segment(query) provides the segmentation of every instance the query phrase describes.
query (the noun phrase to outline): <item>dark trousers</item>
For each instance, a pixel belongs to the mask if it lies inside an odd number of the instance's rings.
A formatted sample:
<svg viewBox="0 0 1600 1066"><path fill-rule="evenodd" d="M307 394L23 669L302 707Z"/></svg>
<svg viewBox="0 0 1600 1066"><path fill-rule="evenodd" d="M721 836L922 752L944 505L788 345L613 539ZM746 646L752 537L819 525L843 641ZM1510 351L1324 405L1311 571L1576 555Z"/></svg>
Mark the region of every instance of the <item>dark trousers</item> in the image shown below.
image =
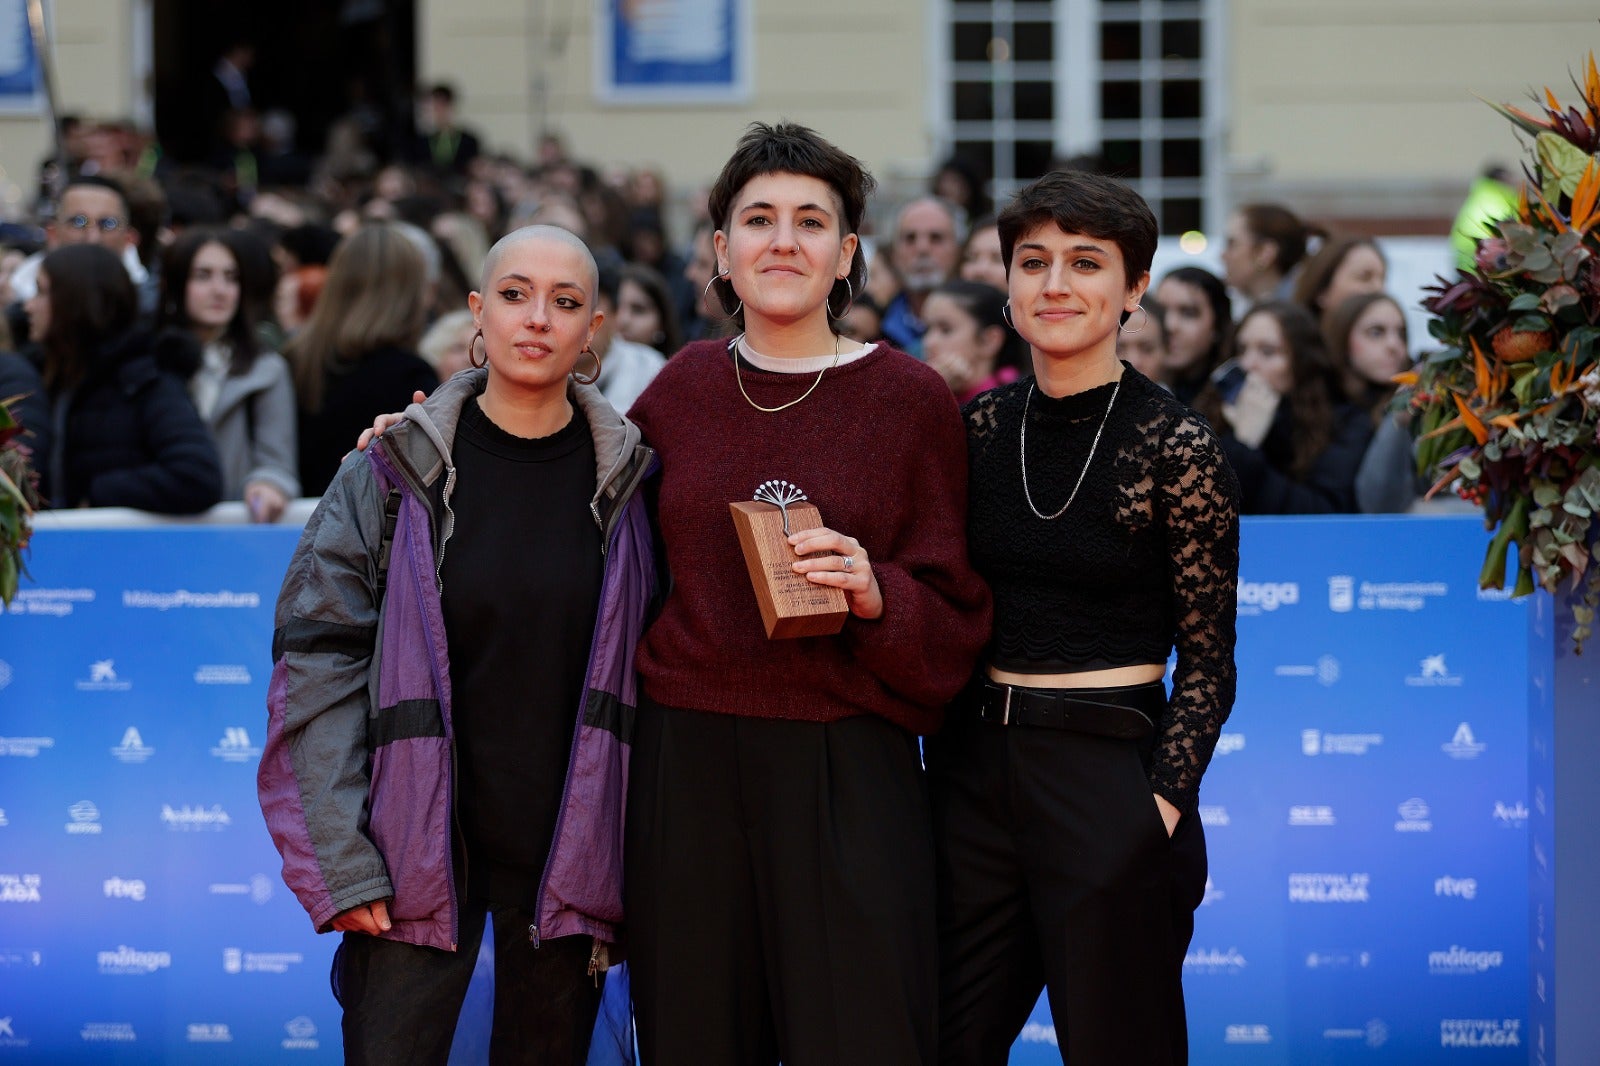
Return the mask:
<svg viewBox="0 0 1600 1066"><path fill-rule="evenodd" d="M913 1066L933 1060L937 992L932 851L925 786L914 736L882 719L864 716L827 724L750 718L671 709L645 702L639 711L632 758L625 861L630 971L643 1066L836 1066Z"/></svg>
<svg viewBox="0 0 1600 1066"><path fill-rule="evenodd" d="M956 713L943 733L926 744L939 877L940 1063L967 1066L1002 1066L1043 987L1047 988L1062 1059L1073 1066L1179 1066L1187 1061L1187 1037L1181 981L1182 963L1205 882L1204 840L1197 814L1186 814L1169 841L1145 773L1149 745L1058 729L988 724Z"/></svg>
<svg viewBox="0 0 1600 1066"><path fill-rule="evenodd" d="M345 1062L351 1064L446 1064L458 1018L479 953L487 907L463 901L461 905L458 951L453 952L347 932L334 960L334 985L343 1013ZM585 935L546 940L535 950L527 934L532 912L496 905L492 924L495 950L493 1023L488 1061L495 1066L584 1066L600 1000L600 985L586 973L594 941Z"/></svg>

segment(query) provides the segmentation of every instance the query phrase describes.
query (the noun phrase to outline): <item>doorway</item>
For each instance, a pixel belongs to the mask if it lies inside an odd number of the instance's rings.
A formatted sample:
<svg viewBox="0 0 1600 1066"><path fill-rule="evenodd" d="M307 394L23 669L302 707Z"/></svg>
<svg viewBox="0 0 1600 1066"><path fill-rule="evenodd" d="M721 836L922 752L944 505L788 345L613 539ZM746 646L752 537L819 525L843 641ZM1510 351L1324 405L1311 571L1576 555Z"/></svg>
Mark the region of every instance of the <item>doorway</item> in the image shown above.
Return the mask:
<svg viewBox="0 0 1600 1066"><path fill-rule="evenodd" d="M178 162L204 162L217 147L220 112L227 102L211 72L223 50L240 41L252 45L255 59L247 75L254 110L284 109L295 117L297 149L309 156L321 155L330 124L341 116L357 114L375 152L387 159L407 144L412 132L416 60L416 0L271 0L267 3L218 3L214 0L153 0L153 47L155 126L165 153Z"/></svg>

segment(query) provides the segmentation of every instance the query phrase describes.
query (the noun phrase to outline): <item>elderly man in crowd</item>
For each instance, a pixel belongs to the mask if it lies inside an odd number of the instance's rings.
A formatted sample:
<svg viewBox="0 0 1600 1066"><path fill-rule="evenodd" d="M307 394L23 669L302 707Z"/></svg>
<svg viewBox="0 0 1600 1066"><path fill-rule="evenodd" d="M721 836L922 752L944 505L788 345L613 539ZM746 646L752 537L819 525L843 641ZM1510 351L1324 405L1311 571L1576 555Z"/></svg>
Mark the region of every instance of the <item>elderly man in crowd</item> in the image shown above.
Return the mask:
<svg viewBox="0 0 1600 1066"><path fill-rule="evenodd" d="M930 291L955 274L958 263L962 234L957 209L941 199L926 197L908 202L897 214L892 240L891 261L901 284L901 291L884 310L882 334L902 350L920 357L925 326L920 317L923 302Z"/></svg>

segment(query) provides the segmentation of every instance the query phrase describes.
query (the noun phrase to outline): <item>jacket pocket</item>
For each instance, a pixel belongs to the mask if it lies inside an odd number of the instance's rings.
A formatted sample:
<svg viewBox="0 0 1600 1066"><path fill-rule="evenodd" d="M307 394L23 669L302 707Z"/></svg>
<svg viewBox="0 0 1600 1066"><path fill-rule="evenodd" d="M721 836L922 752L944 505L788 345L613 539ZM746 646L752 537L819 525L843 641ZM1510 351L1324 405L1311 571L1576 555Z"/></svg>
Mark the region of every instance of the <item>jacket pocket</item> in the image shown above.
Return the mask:
<svg viewBox="0 0 1600 1066"><path fill-rule="evenodd" d="M369 835L385 859L395 894L390 914L397 920L439 919L449 925L451 897L449 743L443 736L423 736L394 741L374 749L369 797Z"/></svg>

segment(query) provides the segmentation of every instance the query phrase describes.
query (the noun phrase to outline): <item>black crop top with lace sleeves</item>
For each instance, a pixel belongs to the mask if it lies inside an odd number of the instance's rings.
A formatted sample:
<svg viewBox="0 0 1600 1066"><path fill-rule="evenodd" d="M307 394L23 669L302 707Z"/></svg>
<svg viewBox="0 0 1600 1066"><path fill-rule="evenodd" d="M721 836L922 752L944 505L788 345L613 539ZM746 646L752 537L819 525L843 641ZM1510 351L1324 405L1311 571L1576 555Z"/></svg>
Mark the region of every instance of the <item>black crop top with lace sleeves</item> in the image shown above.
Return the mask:
<svg viewBox="0 0 1600 1066"><path fill-rule="evenodd" d="M1193 809L1200 780L1234 700L1236 587L1238 568L1238 486L1208 423L1142 375L1125 365L1120 385L1110 384L1060 399L1046 396L1027 379L984 393L965 407L970 453L969 548L974 564L993 589L996 619L986 662L1000 669L1025 674L1059 673L1166 662L1174 646L1178 654L1166 718L1158 726L1151 788L1183 810ZM1022 419L1027 409L1026 493L1022 473ZM1058 519L1044 520L1070 499L1074 502ZM1099 446L1092 444L1104 418Z"/></svg>

